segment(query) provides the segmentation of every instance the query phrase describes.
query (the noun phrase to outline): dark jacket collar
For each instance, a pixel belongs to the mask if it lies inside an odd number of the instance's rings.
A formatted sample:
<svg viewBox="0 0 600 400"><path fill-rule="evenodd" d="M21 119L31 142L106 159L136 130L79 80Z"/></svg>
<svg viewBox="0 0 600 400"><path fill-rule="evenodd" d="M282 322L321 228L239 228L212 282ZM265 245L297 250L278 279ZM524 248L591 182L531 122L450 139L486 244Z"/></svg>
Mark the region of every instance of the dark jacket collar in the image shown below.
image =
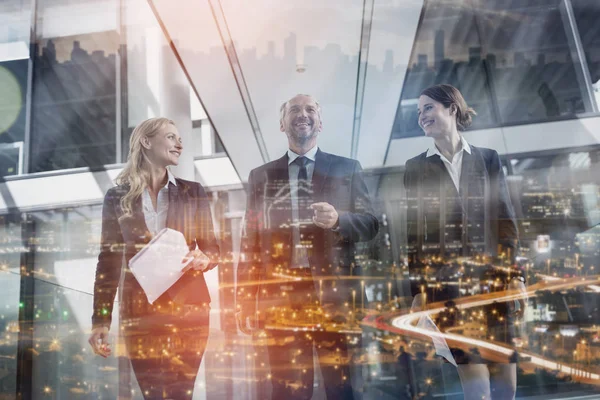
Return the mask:
<svg viewBox="0 0 600 400"><path fill-rule="evenodd" d="M318 149L315 158L315 164L312 179L314 193L317 194L321 193L328 176L331 162L331 155ZM287 151L282 157L276 160L272 170L273 170L272 179L283 180L289 181L288 156Z"/></svg>
<svg viewBox="0 0 600 400"><path fill-rule="evenodd" d="M176 185L171 180L168 184L168 188L169 206L167 216L166 227L177 230L181 230L184 216L180 212L183 208L181 203L182 201L182 194L187 192L187 186L183 185L181 180L176 178ZM126 220L125 224L129 226L125 230L135 233L135 237L145 242L148 242L152 236L146 224L143 209L141 196L134 203L134 207L133 215L131 219ZM129 188L123 188L126 190Z"/></svg>
<svg viewBox="0 0 600 400"><path fill-rule="evenodd" d="M459 185L459 195L465 200L468 194L468 189L473 172L473 168L479 154L478 150L475 146L471 145L471 152L463 151L461 174ZM425 173L435 175L440 174L442 179L447 179L454 186L446 167L441 159L438 155L427 157L427 152L423 152L421 156L426 168Z"/></svg>
<svg viewBox="0 0 600 400"><path fill-rule="evenodd" d="M323 152L319 149L316 155L315 167L312 179L313 187L315 194L321 194L323 189L324 184L328 176L331 162L331 156L327 153Z"/></svg>

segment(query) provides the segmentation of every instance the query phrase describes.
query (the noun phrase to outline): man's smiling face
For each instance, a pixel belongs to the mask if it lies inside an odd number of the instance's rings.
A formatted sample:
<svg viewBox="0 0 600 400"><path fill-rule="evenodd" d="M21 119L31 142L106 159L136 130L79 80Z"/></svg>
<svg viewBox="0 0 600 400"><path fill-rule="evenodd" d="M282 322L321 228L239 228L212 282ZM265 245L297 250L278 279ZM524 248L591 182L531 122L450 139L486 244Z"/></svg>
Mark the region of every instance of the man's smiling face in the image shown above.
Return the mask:
<svg viewBox="0 0 600 400"><path fill-rule="evenodd" d="M298 95L287 102L284 114L280 122L280 130L286 134L290 140L299 145L301 145L317 137L322 128L321 118L317 103L312 97L304 95Z"/></svg>

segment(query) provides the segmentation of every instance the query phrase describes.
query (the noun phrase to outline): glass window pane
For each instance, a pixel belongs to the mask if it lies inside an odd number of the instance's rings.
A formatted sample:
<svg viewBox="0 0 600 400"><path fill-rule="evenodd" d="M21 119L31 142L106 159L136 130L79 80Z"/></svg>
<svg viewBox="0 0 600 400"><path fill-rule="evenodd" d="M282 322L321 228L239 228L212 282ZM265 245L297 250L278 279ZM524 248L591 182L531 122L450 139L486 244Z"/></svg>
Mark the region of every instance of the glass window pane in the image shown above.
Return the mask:
<svg viewBox="0 0 600 400"><path fill-rule="evenodd" d="M460 89L468 103L475 109L478 115L474 120L472 129L483 128L496 124L486 70L487 66L494 62L493 57L485 59L486 55L483 51L476 12L470 7L471 2L466 0L453 2L426 2L423 11L422 20L418 28L407 74L401 96L397 116L393 130L393 137L421 136L422 132L417 123L417 102L421 91L430 86L442 83L451 84Z"/></svg>
<svg viewBox="0 0 600 400"><path fill-rule="evenodd" d="M117 85L117 62L116 54L119 48L117 2L113 0L84 3L75 2L71 7L60 2L47 0L38 2L38 16L34 59L33 116L31 136L30 172L36 172L88 166L94 167L114 163L116 159Z"/></svg>
<svg viewBox="0 0 600 400"><path fill-rule="evenodd" d="M87 341L91 327L91 318L93 307L93 289L101 224L101 205L96 206L59 209L28 214L31 220L34 266L33 328L33 346L35 350L32 368L32 391L34 399L55 398L84 398L94 393L107 398L117 398L119 389L119 348L118 335L112 334L109 339L116 356L105 360L93 353ZM119 304L115 305L117 325ZM112 333L119 332L113 328Z"/></svg>
<svg viewBox="0 0 600 400"><path fill-rule="evenodd" d="M419 136L415 106L419 93L427 87L439 83L447 83L457 87L478 114L473 123L472 130L496 126L504 126L576 117L574 115L594 111L583 102L588 89L581 78L585 72L578 60L574 45L566 36L570 29L567 13L558 0L539 2L477 0L449 2L427 2L417 34L393 132L393 137ZM586 32L586 44L591 33Z"/></svg>
<svg viewBox="0 0 600 400"><path fill-rule="evenodd" d="M0 85L2 92L0 99L0 176L16 175L21 171L23 159L23 143L25 139L26 119L26 101L28 93L29 46L30 36L31 2L23 0L9 0L0 4L0 55Z"/></svg>
<svg viewBox="0 0 600 400"><path fill-rule="evenodd" d="M600 29L597 22L600 17L600 5L597 1L591 0L571 0L573 8L576 25L581 41L584 50L597 104L600 103Z"/></svg>
<svg viewBox="0 0 600 400"><path fill-rule="evenodd" d="M2 379L0 383L0 398L10 398L15 395L17 384L17 355L20 326L19 322L20 302L24 300L20 298L21 276L20 270L22 241L21 236L21 227L17 217L10 216L0 216L0 268L0 368Z"/></svg>
<svg viewBox="0 0 600 400"><path fill-rule="evenodd" d="M493 57L494 62L489 65L500 116L500 121L503 125L520 124L573 116L587 111L582 100L583 92L587 89L578 83L578 74L581 66L572 57L576 52L569 43L567 33L570 27L564 6L561 11L560 1L504 1L478 0L476 8L484 47L489 57Z"/></svg>

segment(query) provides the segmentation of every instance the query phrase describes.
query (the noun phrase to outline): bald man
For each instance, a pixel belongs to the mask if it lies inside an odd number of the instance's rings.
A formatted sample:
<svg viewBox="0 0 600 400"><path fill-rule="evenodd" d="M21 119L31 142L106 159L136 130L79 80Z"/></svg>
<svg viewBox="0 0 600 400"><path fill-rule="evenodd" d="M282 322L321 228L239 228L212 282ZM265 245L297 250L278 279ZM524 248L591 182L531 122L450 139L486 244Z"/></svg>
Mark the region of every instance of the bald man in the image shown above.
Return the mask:
<svg viewBox="0 0 600 400"><path fill-rule="evenodd" d="M355 243L372 240L378 232L378 221L373 214L368 191L362 176L362 169L358 161L322 152L316 143L323 128L320 104L310 95L297 95L283 104L280 109L280 129L287 137L289 149L282 157L251 171L248 182L248 194L241 260L238 267L237 305L239 309L238 316L241 330L247 332L257 323L267 332L273 399L311 398L313 390L313 365L320 366L328 399L352 398L347 337L342 331L355 321L350 313L353 297L361 298L360 280L355 278Z"/></svg>

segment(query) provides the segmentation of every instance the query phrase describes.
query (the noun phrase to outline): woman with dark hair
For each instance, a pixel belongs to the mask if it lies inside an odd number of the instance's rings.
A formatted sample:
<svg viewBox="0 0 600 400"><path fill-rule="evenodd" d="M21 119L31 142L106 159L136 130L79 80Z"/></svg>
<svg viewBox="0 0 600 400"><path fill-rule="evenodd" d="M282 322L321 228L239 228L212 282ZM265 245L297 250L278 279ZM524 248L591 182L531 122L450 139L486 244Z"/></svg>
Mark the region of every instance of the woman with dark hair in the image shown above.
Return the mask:
<svg viewBox="0 0 600 400"><path fill-rule="evenodd" d="M427 151L407 161L404 179L408 205L407 226L409 264L414 299L412 308L425 309L428 302L445 302L447 309L437 317L440 330L460 325L461 315L455 307L455 301L461 294L468 294L476 282L484 283L490 277L498 277L497 271L503 271L490 266L482 267L482 260L507 264L515 260L518 240L517 225L504 174L498 154L495 150L470 145L461 133L469 127L476 113L467 104L459 90L449 85L443 84L427 88L421 93L418 106L419 124L426 136L432 138L433 142ZM450 349L457 364L466 399L514 399L516 387L516 365L507 361L491 365L482 361L477 351L465 352L471 349ZM522 302L509 307L491 306L498 309L498 313L490 313L495 318L502 314L502 323L492 319L475 321L487 328L487 339L511 342L514 335L514 322L523 309ZM511 290L512 285L523 285L522 281L510 283L510 274L502 281L506 284L497 290ZM476 261L470 265L462 263L466 260ZM435 286L434 291L428 292L427 287Z"/></svg>
<svg viewBox="0 0 600 400"><path fill-rule="evenodd" d="M208 339L210 298L203 274L216 266L219 258L219 248L215 239L208 197L201 184L176 178L169 170L169 166L177 164L184 147L175 124L167 118L151 118L139 124L132 133L127 164L117 178L117 186L110 189L104 199L102 218L101 249L98 259L94 292L92 327L89 343L96 354L106 358L111 354L108 339L114 301L121 275L123 255L125 259L125 270L120 299L120 328L135 375L145 399L161 399L166 398L191 399L197 374ZM129 261L165 227L182 232L190 250L184 260L192 259L187 266L181 265L184 274L162 295L150 305L140 284L129 269ZM127 368L123 379L126 383L129 377ZM131 393L122 393L129 398Z"/></svg>

